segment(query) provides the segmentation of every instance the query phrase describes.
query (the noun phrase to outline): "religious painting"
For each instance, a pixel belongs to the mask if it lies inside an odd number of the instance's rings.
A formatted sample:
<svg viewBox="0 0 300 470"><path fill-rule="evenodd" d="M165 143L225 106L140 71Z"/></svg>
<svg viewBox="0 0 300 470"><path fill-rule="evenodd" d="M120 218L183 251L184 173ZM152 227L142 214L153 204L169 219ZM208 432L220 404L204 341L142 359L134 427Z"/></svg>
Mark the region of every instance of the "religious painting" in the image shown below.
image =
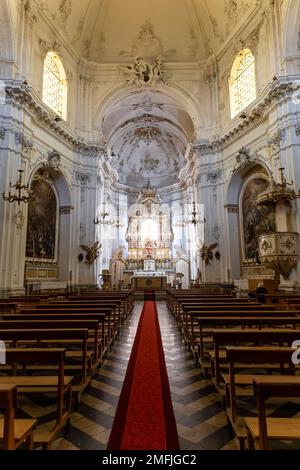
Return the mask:
<svg viewBox="0 0 300 470"><path fill-rule="evenodd" d="M33 192L33 197L29 204L28 211L27 237L26 246L26 257L36 259L55 259L55 253L56 228L57 216L57 203L55 194L52 188L45 180L38 178L32 182L31 189Z"/></svg>
<svg viewBox="0 0 300 470"><path fill-rule="evenodd" d="M256 201L256 197L268 188L269 184L267 180L261 177L256 177L249 182L246 187L243 195L242 202L243 231L244 235L244 255L246 259L258 260L258 238L261 234L266 233L275 232L276 230L275 212L273 204L263 205L257 205Z"/></svg>

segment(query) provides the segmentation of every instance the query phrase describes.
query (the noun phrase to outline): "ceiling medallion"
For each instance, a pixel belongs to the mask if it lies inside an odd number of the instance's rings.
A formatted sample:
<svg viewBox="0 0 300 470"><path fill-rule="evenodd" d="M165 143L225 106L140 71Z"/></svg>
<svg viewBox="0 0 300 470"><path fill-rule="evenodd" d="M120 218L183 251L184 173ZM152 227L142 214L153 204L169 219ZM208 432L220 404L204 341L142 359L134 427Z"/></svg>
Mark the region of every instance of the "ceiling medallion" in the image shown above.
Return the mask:
<svg viewBox="0 0 300 470"><path fill-rule="evenodd" d="M156 127L142 127L136 129L134 135L135 133L135 136L142 140L143 140L146 145L150 145L153 139L156 139L162 135L160 129Z"/></svg>

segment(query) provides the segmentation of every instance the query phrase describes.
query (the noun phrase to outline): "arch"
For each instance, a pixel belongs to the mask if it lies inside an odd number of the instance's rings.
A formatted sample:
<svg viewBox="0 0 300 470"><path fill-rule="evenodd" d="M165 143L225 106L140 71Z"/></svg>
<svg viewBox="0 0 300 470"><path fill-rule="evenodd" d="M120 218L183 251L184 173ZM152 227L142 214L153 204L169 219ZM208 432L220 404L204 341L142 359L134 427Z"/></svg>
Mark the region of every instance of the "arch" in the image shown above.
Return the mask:
<svg viewBox="0 0 300 470"><path fill-rule="evenodd" d="M49 260L52 262L56 261L59 227L59 202L57 193L51 179L48 177L49 173L45 171L42 173L36 173L31 183L30 187L34 195L33 199L29 201L28 212L27 234L26 241L26 258L35 259Z"/></svg>
<svg viewBox="0 0 300 470"><path fill-rule="evenodd" d="M256 173L261 173L268 177L272 174L269 169L258 157L255 161L244 167L242 167L232 174L231 178L228 184L227 190L225 210L227 211L226 217L228 229L228 244L229 248L228 257L228 280L240 279L241 274L241 263L243 256L243 252L240 225L240 205L239 205L241 190L242 192L243 185L250 175Z"/></svg>
<svg viewBox="0 0 300 470"><path fill-rule="evenodd" d="M254 171L244 179L239 198L239 215L240 233L242 252L242 259L248 261L252 261L257 259L258 242L257 240L259 235L268 232L273 232L276 230L275 213L274 207L268 205L258 206L251 201L250 198L266 190L270 181L265 172Z"/></svg>
<svg viewBox="0 0 300 470"><path fill-rule="evenodd" d="M64 175L47 166L47 164L41 163L32 170L29 180L30 187L36 175L46 173L44 176L50 183L57 197L57 211L58 221L57 225L59 228L57 235L57 246L56 253L59 277L59 281L69 281L70 277L71 249L71 216L72 210L70 189Z"/></svg>
<svg viewBox="0 0 300 470"><path fill-rule="evenodd" d="M243 182L249 173L255 171L259 172L260 171L264 172L268 177L271 177L271 172L267 165L263 161L256 157L256 160L244 167L239 169L233 173L229 182L227 190L226 203L229 205L236 205L239 201L239 197L241 189Z"/></svg>
<svg viewBox="0 0 300 470"><path fill-rule="evenodd" d="M29 185L31 185L35 175L39 170L43 169L48 172L57 193L59 200L59 207L72 206L71 193L70 188L66 179L63 174L49 167L48 167L46 163L40 163L34 167L31 172L29 176Z"/></svg>
<svg viewBox="0 0 300 470"><path fill-rule="evenodd" d="M55 51L48 51L44 59L43 80L43 101L48 106L61 118L65 120L67 119L67 98L68 90L65 70L61 59Z"/></svg>
<svg viewBox="0 0 300 470"><path fill-rule="evenodd" d="M229 80L230 96L230 100L231 118L233 118L256 99L256 85L255 62L254 56L250 49L242 49L236 57L233 63Z"/></svg>
<svg viewBox="0 0 300 470"><path fill-rule="evenodd" d="M136 92L138 95L142 92L155 92L174 100L182 110L186 112L192 120L196 131L203 127L203 120L199 112L199 104L192 95L191 92L182 86L178 85L174 86L158 86L154 88L144 87L135 87L129 88L118 85L112 87L108 92L101 100L95 115L95 127L102 130L102 123L107 112L117 103Z"/></svg>

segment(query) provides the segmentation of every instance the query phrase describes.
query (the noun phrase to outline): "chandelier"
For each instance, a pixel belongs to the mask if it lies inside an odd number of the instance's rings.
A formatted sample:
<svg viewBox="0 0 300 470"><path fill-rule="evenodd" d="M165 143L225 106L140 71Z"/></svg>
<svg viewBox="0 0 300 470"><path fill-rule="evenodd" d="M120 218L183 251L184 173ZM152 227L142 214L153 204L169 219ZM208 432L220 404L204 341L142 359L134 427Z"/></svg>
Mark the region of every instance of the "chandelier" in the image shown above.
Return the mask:
<svg viewBox="0 0 300 470"><path fill-rule="evenodd" d="M110 218L110 214L109 213L105 208L105 203L103 203L104 207L103 211L99 214L96 219L93 219L93 223L96 225L114 225L114 221Z"/></svg>
<svg viewBox="0 0 300 470"><path fill-rule="evenodd" d="M280 176L280 182L276 183L272 177L270 184L270 190L268 190L259 195L256 199L257 204L276 203L281 200L294 200L300 198L300 189L297 194L292 187L293 185L293 180L291 183L287 183L286 179L283 174L284 168L279 168Z"/></svg>
<svg viewBox="0 0 300 470"><path fill-rule="evenodd" d="M206 219L204 218L201 220L197 218L198 212L197 214L196 207L196 203L194 202L191 204L193 205L193 209L191 213L192 218L190 219L192 220L188 220L188 223L190 223L194 225L195 226L199 223L204 224L206 221Z"/></svg>
<svg viewBox="0 0 300 470"><path fill-rule="evenodd" d="M22 174L25 170L18 170L19 176L19 177L17 181L13 186L10 181L9 188L12 189L16 189L18 194L14 194L9 190L8 196L3 193L3 198L4 200L9 202L10 203L17 202L19 207L21 202L28 203L30 200L32 196L32 192L29 188L29 185L24 185L22 181ZM21 194L24 190L25 194Z"/></svg>

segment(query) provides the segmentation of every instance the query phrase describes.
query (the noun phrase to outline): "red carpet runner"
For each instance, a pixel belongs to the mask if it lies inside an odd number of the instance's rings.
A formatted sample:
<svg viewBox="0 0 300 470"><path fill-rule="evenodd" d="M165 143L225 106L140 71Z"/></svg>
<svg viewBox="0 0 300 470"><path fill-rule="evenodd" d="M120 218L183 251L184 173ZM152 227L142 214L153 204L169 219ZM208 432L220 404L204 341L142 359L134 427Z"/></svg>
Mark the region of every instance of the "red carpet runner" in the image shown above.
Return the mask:
<svg viewBox="0 0 300 470"><path fill-rule="evenodd" d="M165 361L155 301L146 300L142 312L133 346L112 429L107 450L179 450L178 436L171 398Z"/></svg>

